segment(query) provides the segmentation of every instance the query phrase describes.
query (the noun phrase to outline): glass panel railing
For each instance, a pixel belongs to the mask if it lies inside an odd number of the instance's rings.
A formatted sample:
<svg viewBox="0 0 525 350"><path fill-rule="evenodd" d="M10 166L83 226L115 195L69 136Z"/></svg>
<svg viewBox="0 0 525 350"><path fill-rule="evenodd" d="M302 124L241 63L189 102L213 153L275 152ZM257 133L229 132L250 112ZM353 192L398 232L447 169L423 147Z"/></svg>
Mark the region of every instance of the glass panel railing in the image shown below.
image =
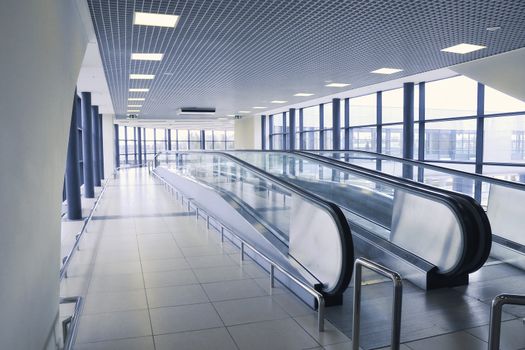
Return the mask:
<svg viewBox="0 0 525 350"><path fill-rule="evenodd" d="M350 223L354 234L358 227L386 240L409 252L418 256L435 265L443 275L479 268L487 257L490 246L490 229L479 222L468 224L461 206L452 198L442 193L437 193L402 182L386 178L366 171L352 170L297 153L266 151L234 151L233 155L272 174L304 188L340 206ZM470 209L477 211L475 205Z"/></svg>

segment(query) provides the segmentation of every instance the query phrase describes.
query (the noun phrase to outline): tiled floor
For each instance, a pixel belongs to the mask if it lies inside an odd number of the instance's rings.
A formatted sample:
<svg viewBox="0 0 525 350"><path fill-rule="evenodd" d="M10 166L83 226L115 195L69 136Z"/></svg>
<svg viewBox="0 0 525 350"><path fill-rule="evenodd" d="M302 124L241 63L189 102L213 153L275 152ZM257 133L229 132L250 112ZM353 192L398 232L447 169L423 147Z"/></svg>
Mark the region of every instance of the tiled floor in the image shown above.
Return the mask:
<svg viewBox="0 0 525 350"><path fill-rule="evenodd" d="M61 283L61 296L84 295L86 301L81 319L76 349L146 350L155 349L316 349L340 350L351 349L352 305L352 287L346 291L344 305L327 308L327 332L320 334L315 330L316 314L287 290L277 287L270 294L268 274L251 261L245 261L241 267L237 248L228 243L221 244L216 233L206 230L202 221L197 223L193 214L189 214L142 170L126 170L110 183L69 270L69 277ZM525 287L525 273L505 264L490 264L471 276L471 283L467 286L425 292L405 281L404 287L402 327L402 350L442 350L487 349L489 310L490 300L500 292L524 293ZM378 349L389 343L390 327L391 285L377 276L365 273L364 278L368 283L363 289L361 344L365 349ZM525 349L525 325L520 317L525 316L525 307L507 306L503 316L501 348L507 350ZM79 222L64 222L64 252L80 226Z"/></svg>
<svg viewBox="0 0 525 350"><path fill-rule="evenodd" d="M241 266L237 248L228 243L221 244L217 233L207 231L202 221L198 222L165 193L164 187L155 184L144 169L122 171L118 179L111 180L70 268L69 277L61 284L61 295L85 295L85 306L81 316L76 349L146 349L316 349L336 344L343 348L349 348L349 339L328 322L324 334L320 334L315 328L317 314L288 291L278 286L270 294L268 274L248 259Z"/></svg>

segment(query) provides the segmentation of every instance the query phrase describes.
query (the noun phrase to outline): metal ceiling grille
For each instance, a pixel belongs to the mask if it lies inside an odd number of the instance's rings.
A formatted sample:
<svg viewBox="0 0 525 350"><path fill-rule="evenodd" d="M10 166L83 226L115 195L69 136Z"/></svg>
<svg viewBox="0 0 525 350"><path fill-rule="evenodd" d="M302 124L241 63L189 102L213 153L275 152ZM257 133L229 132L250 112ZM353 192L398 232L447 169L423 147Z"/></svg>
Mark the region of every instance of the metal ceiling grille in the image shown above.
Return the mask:
<svg viewBox="0 0 525 350"><path fill-rule="evenodd" d="M341 90L324 87L326 81L348 82L355 88L436 69L519 48L525 46L525 1L483 0L434 0L420 1L396 0L183 0L88 0L115 111L119 117L125 117L129 96L145 97L141 111L141 117L154 118L176 117L176 109L183 107L216 107L218 116L235 113L256 106L272 107L269 101L278 99L296 103L306 98L292 97L296 92L305 91L315 93L317 97L331 94ZM134 11L180 15L180 21L175 29L132 25ZM464 55L446 53L439 50L460 43L486 45L487 49ZM161 62L129 60L132 52L165 53ZM403 72L390 76L375 75L369 72L382 67L403 68ZM156 74L155 80L129 80L129 73ZM129 93L128 88L150 88L148 93ZM501 26L499 31L489 32L487 27Z"/></svg>

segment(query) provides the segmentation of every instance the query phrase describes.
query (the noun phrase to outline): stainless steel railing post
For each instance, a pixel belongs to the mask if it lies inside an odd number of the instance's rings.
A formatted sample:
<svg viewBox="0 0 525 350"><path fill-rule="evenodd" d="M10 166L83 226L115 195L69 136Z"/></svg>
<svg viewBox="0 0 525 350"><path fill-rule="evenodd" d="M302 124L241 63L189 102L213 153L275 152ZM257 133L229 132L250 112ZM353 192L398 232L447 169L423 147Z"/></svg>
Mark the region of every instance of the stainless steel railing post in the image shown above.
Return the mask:
<svg viewBox="0 0 525 350"><path fill-rule="evenodd" d="M525 295L500 294L495 297L492 302L490 314L489 332L488 345L488 350L498 350L500 347L501 319L503 306L507 304L518 305L525 305Z"/></svg>
<svg viewBox="0 0 525 350"><path fill-rule="evenodd" d="M364 267L375 272L391 279L393 286L392 322L391 345L391 350L400 350L401 319L402 305L402 278L398 273L369 260L362 258L357 258L354 264L354 290L353 315L352 350L359 350L361 311L361 300L362 268Z"/></svg>

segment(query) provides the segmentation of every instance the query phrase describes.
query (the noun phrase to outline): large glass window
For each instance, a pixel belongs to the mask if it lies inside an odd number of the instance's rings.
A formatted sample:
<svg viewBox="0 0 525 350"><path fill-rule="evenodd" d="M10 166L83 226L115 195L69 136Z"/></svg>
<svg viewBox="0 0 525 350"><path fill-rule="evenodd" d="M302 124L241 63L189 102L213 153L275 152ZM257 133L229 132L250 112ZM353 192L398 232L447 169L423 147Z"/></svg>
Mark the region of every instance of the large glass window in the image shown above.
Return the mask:
<svg viewBox="0 0 525 350"><path fill-rule="evenodd" d="M352 149L360 150L376 152L377 136L377 127L362 127L360 128L354 128L350 130L350 145Z"/></svg>
<svg viewBox="0 0 525 350"><path fill-rule="evenodd" d="M459 76L451 78L426 83L425 90L425 116L426 120L433 119L461 116L472 116L477 114L477 82L464 76Z"/></svg>
<svg viewBox="0 0 525 350"><path fill-rule="evenodd" d="M377 123L377 111L376 113L377 99L376 94L367 95L350 99L350 126L371 125Z"/></svg>
<svg viewBox="0 0 525 350"><path fill-rule="evenodd" d="M403 131L403 125L393 125L389 126L382 126L382 153L389 155L400 157L402 156Z"/></svg>
<svg viewBox="0 0 525 350"><path fill-rule="evenodd" d="M399 88L401 89L396 89L382 92L382 122L385 123L403 122L403 88Z"/></svg>
<svg viewBox="0 0 525 350"><path fill-rule="evenodd" d="M476 119L470 119L468 120L434 122L427 122L425 128L425 159L429 160L470 161L475 161L476 155Z"/></svg>
<svg viewBox="0 0 525 350"><path fill-rule="evenodd" d="M189 145L188 143L189 137L188 130L177 130L177 134L178 150L187 150L189 149Z"/></svg>
<svg viewBox="0 0 525 350"><path fill-rule="evenodd" d="M488 86L485 86L485 114L507 113L514 112L518 112L525 111L525 102L512 97L501 92Z"/></svg>
<svg viewBox="0 0 525 350"><path fill-rule="evenodd" d="M484 161L489 162L512 162L525 163L525 114L514 116L485 118L484 135Z"/></svg>
<svg viewBox="0 0 525 350"><path fill-rule="evenodd" d="M311 107L304 108L303 113L303 149L320 149L320 123L319 106L313 106Z"/></svg>

